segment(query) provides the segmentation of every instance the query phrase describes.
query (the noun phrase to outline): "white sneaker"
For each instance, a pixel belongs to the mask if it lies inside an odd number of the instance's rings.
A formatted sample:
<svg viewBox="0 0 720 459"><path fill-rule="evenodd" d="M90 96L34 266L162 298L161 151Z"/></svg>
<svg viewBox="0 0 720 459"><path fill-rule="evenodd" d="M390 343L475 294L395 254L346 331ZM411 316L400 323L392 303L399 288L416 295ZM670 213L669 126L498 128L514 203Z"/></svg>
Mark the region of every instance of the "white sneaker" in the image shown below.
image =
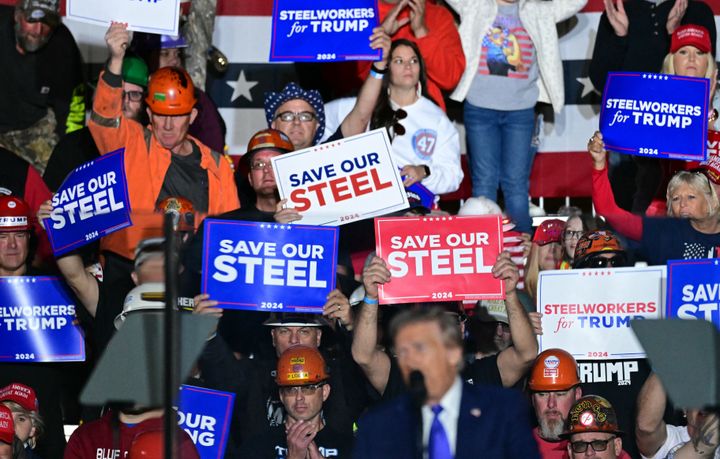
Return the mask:
<svg viewBox="0 0 720 459"><path fill-rule="evenodd" d="M542 208L536 205L531 201L529 201L529 215L532 217L540 217L545 216L547 215L546 211Z"/></svg>

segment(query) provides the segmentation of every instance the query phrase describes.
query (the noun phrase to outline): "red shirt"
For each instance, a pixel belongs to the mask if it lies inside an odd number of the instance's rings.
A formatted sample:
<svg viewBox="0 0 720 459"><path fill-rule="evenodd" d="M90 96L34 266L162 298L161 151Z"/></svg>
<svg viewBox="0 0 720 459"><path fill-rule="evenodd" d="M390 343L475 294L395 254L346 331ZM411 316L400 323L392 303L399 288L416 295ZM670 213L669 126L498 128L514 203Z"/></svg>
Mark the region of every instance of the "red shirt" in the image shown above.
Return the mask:
<svg viewBox="0 0 720 459"><path fill-rule="evenodd" d="M118 423L119 429L119 446L113 438L112 418L113 414L108 411L102 418L82 425L73 433L69 440L64 453L64 459L124 459L128 454L133 441L138 434L148 431L163 430L163 417L153 418L131 426L120 422ZM187 433L179 429L181 440L180 458L185 459L200 459L192 441Z"/></svg>

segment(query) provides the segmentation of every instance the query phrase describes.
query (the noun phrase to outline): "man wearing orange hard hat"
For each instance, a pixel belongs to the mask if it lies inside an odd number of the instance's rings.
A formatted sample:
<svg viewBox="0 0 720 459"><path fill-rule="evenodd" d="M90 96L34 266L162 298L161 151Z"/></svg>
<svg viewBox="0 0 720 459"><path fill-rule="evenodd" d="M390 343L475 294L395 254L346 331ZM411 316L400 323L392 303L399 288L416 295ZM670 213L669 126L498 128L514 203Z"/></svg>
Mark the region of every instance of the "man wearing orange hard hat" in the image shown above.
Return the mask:
<svg viewBox="0 0 720 459"><path fill-rule="evenodd" d="M130 205L135 215L151 214L159 203L170 196L182 197L190 201L198 214L218 214L238 208L239 204L231 163L221 152L216 152L189 134L187 129L197 115L195 89L191 78L184 69L177 67L164 67L150 75L146 100L150 125L146 127L124 117L121 109L123 96L121 73L123 58L131 38L125 24L112 23L105 36L110 57L98 83L89 125L91 132L101 155L125 147L125 172L127 177ZM132 259L135 248L141 239L153 236L159 225L156 219L133 218L134 225L107 236L100 242L105 259L105 279L109 282L125 280L132 269Z"/></svg>
<svg viewBox="0 0 720 459"><path fill-rule="evenodd" d="M353 439L351 435L341 433L333 430L331 426L325 424L323 413L323 404L330 394L329 373L324 360L317 348L301 345L296 345L284 350L277 363L276 382L279 387L280 398L287 414L283 425L273 427L269 432L250 438L243 443L241 457L268 458L283 457L289 459L304 459L308 457L345 457L350 455Z"/></svg>
<svg viewBox="0 0 720 459"><path fill-rule="evenodd" d="M543 459L567 457L566 447L567 441L561 439L566 419L571 405L582 396L576 361L571 354L561 349L547 349L538 355L532 368L528 382L528 387L539 426L532 431Z"/></svg>

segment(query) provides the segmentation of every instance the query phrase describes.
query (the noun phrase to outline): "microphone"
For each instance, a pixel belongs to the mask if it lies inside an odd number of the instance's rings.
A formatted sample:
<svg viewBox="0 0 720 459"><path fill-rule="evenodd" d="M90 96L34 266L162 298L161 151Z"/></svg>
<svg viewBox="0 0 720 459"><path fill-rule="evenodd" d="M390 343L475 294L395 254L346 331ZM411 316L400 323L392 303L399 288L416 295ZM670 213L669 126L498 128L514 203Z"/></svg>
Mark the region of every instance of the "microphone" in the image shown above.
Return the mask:
<svg viewBox="0 0 720 459"><path fill-rule="evenodd" d="M421 407L425 403L427 396L427 390L426 388L423 374L418 370L412 370L409 375L408 389L412 399L416 407Z"/></svg>

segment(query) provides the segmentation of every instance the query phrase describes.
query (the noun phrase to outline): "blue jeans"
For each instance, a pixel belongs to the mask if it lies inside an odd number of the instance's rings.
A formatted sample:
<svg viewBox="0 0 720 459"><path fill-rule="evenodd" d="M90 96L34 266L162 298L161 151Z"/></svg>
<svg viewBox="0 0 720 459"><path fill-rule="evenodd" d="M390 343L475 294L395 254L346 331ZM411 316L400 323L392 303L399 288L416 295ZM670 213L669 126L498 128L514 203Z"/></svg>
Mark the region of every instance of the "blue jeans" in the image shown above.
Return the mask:
<svg viewBox="0 0 720 459"><path fill-rule="evenodd" d="M531 146L534 124L534 108L509 111L487 109L474 106L465 101L464 106L464 117L472 179L473 196L484 196L497 202L497 188L502 187L506 212L516 225L516 230L531 233L532 224L528 208L529 180L534 154Z"/></svg>

